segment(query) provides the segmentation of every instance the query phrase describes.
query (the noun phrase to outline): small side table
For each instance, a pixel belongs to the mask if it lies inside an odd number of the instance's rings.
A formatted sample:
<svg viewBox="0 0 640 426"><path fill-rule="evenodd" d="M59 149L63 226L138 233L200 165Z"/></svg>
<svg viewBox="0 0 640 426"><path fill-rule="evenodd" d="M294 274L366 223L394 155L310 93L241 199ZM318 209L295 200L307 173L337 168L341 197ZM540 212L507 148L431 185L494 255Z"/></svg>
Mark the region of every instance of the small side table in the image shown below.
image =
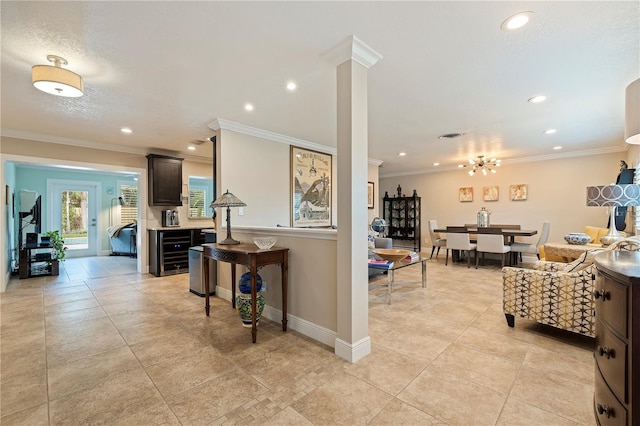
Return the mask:
<svg viewBox="0 0 640 426"><path fill-rule="evenodd" d="M208 317L210 312L209 295L209 263L205 258L211 258L217 261L231 263L232 297L232 306L235 310L236 278L236 265L240 264L248 267L251 275L252 333L252 342L256 343L257 333L256 321L257 273L258 267L274 264L279 264L281 268L282 302L282 310L283 314L282 327L285 332L287 328L287 300L288 278L288 248L274 247L264 250L251 243L244 243L233 245L224 245L212 243L202 244L203 250L203 267L205 302L205 312Z"/></svg>

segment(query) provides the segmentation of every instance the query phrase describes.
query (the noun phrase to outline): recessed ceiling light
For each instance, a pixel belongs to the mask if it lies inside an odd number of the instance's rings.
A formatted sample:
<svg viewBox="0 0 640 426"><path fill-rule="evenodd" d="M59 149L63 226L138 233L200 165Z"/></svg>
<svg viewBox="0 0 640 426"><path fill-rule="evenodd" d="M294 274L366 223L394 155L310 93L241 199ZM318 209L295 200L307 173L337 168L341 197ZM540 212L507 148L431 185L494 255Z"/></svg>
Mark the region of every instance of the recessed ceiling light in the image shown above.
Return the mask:
<svg viewBox="0 0 640 426"><path fill-rule="evenodd" d="M554 150L558 150L562 149L562 146L557 146L553 147Z"/></svg>
<svg viewBox="0 0 640 426"><path fill-rule="evenodd" d="M524 26L529 22L533 15L533 12L529 11L524 11L526 12L521 12L510 17L503 21L500 28L505 31L514 30L520 28Z"/></svg>
<svg viewBox="0 0 640 426"><path fill-rule="evenodd" d="M406 156L406 153L405 152L401 152L397 155L402 156Z"/></svg>
<svg viewBox="0 0 640 426"><path fill-rule="evenodd" d="M544 101L548 98L544 95L538 95L528 99L528 102L535 103L545 102Z"/></svg>
<svg viewBox="0 0 640 426"><path fill-rule="evenodd" d="M190 145L189 147L188 145L188 150L194 151L195 149L196 151L196 147L192 145Z"/></svg>
<svg viewBox="0 0 640 426"><path fill-rule="evenodd" d="M555 129L548 129L543 132L546 134L554 134L558 131Z"/></svg>
<svg viewBox="0 0 640 426"><path fill-rule="evenodd" d="M244 105L244 107L246 111L252 111L254 110L254 106L252 104L248 103Z"/></svg>
<svg viewBox="0 0 640 426"><path fill-rule="evenodd" d="M433 162L433 166L438 166L441 164L439 162L435 162L434 164Z"/></svg>
<svg viewBox="0 0 640 426"><path fill-rule="evenodd" d="M297 87L296 83L292 81L291 81L287 83L286 88L290 91L294 91Z"/></svg>
<svg viewBox="0 0 640 426"><path fill-rule="evenodd" d="M124 127L126 128L121 128L121 132L123 133L130 134L132 133L132 130L129 128Z"/></svg>

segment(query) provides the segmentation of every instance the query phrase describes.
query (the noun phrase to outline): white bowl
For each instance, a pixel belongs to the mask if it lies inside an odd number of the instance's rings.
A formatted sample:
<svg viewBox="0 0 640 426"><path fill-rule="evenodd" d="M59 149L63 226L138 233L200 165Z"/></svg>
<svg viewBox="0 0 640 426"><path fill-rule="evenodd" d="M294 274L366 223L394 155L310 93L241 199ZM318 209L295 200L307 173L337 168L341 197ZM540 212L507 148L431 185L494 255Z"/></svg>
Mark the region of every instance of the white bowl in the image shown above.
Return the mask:
<svg viewBox="0 0 640 426"><path fill-rule="evenodd" d="M254 237L253 240L254 244L260 248L261 249L269 249L274 246L277 241L277 237L270 236L266 236L264 237Z"/></svg>
<svg viewBox="0 0 640 426"><path fill-rule="evenodd" d="M570 233L566 235L565 234L564 238L567 242L567 243L575 245L584 245L590 242L591 238L587 234L583 233Z"/></svg>

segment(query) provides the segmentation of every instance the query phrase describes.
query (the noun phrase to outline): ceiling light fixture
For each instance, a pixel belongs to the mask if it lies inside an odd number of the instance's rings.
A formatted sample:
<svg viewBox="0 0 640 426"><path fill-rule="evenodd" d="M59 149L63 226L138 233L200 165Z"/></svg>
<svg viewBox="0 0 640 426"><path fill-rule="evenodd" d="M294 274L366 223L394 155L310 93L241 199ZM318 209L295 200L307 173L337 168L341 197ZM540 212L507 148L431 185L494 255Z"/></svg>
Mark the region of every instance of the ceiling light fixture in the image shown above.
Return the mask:
<svg viewBox="0 0 640 426"><path fill-rule="evenodd" d="M496 170L491 167L499 167L501 163L501 160L494 158L490 160L484 160L484 156L478 156L478 160L469 159L469 164L462 165L457 166L462 168L471 167L473 168L467 173L472 177L479 169L486 176L488 172L496 174Z"/></svg>
<svg viewBox="0 0 640 426"><path fill-rule="evenodd" d="M556 146L552 148L555 150L561 150L562 148L562 146Z"/></svg>
<svg viewBox="0 0 640 426"><path fill-rule="evenodd" d="M253 111L254 109L253 105L249 103L245 104L245 107L244 107L246 111Z"/></svg>
<svg viewBox="0 0 640 426"><path fill-rule="evenodd" d="M500 28L505 31L514 30L522 27L526 25L530 21L533 16L533 11L525 11L516 14L508 18L501 24Z"/></svg>
<svg viewBox="0 0 640 426"><path fill-rule="evenodd" d="M548 129L543 133L548 134L554 134L558 131L555 129Z"/></svg>
<svg viewBox="0 0 640 426"><path fill-rule="evenodd" d="M133 131L129 128L121 128L121 132L127 134L131 134L132 132Z"/></svg>
<svg viewBox="0 0 640 426"><path fill-rule="evenodd" d="M401 152L397 155L402 156L406 156L406 153L405 152Z"/></svg>
<svg viewBox="0 0 640 426"><path fill-rule="evenodd" d="M630 84L626 89L625 96L625 130L624 137L626 142L630 144L640 144L640 79L637 79Z"/></svg>
<svg viewBox="0 0 640 426"><path fill-rule="evenodd" d="M188 145L188 150L194 151L195 149L196 151L196 147L192 145L190 145L189 147Z"/></svg>
<svg viewBox="0 0 640 426"><path fill-rule="evenodd" d="M539 103L544 102L547 98L546 96L542 95L538 95L528 99L528 102L533 103Z"/></svg>
<svg viewBox="0 0 640 426"><path fill-rule="evenodd" d="M38 89L44 92L58 96L69 97L79 97L83 96L84 87L83 86L83 80L81 76L71 71L62 68L62 65L68 65L67 59L54 55L47 55L47 60L53 63L55 66L45 65L34 65L32 68L32 84Z"/></svg>
<svg viewBox="0 0 640 426"><path fill-rule="evenodd" d="M434 164L433 162L433 166L438 166L441 164L439 162L435 162Z"/></svg>
<svg viewBox="0 0 640 426"><path fill-rule="evenodd" d="M294 91L297 87L296 83L291 81L287 83L286 88L290 91Z"/></svg>

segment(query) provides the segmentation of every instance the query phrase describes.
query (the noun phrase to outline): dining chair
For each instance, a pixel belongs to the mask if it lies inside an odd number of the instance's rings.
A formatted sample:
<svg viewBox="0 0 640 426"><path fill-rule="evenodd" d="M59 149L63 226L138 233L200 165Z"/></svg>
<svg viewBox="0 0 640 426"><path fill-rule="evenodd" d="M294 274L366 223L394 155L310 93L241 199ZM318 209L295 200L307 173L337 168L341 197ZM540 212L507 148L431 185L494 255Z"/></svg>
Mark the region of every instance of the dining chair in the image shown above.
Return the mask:
<svg viewBox="0 0 640 426"><path fill-rule="evenodd" d="M432 250L430 259L432 258L435 250L437 247L436 258L438 258L440 247L446 246L446 238L441 238L438 233L434 232L435 229L438 229L438 225L436 220L429 220L428 223L430 239L432 244Z"/></svg>
<svg viewBox="0 0 640 426"><path fill-rule="evenodd" d="M550 222L546 220L543 224L541 233L539 239L535 245L526 243L517 242L511 243L511 251L516 255L515 261L517 265L518 259L522 260L522 253L531 254L535 254L539 260L540 256L539 251L540 247L544 245L547 241L549 236L550 230Z"/></svg>
<svg viewBox="0 0 640 426"><path fill-rule="evenodd" d="M471 253L476 251L476 244L470 242L470 238L466 227L455 227L447 226L446 239L446 252L445 265L449 264L448 263L449 250L457 250L467 252L467 262L469 268L470 264ZM452 256L453 258L453 251Z"/></svg>
<svg viewBox="0 0 640 426"><path fill-rule="evenodd" d="M501 255L501 267L505 267L505 255L511 251L511 247L507 244L505 244L501 228L490 227L488 228L478 228L476 262L476 270L478 266L479 255L482 254L483 266L484 264L485 253L495 253Z"/></svg>

